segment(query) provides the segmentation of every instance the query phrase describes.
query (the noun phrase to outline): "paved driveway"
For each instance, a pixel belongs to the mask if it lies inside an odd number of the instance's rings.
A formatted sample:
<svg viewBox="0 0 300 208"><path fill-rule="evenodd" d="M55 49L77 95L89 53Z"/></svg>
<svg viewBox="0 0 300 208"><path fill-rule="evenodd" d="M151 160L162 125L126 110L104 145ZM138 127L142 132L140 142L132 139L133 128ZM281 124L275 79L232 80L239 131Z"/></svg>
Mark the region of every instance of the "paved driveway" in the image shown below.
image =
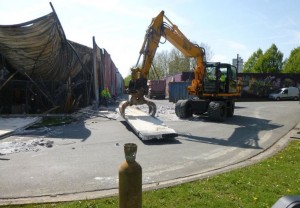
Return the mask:
<svg viewBox="0 0 300 208"><path fill-rule="evenodd" d="M107 194L116 194L118 185L118 167L124 159L123 144L131 142L136 143L138 147L137 160L143 168L143 180L144 188L183 181L187 178L195 179L199 175L244 161L264 151L270 147L300 122L300 107L299 102L292 101L270 102L236 102L235 116L222 123L208 122L205 117L196 117L186 120L179 120L172 111L174 105L164 101L155 101L158 106L158 117L170 127L176 130L179 136L175 138L146 142L141 141L131 130L121 118L116 120L98 117L83 120L67 125L28 131L20 135L13 136L0 140L0 145L6 142L25 143L36 141L27 150L12 154L0 155L0 204L12 202L22 203L32 201L52 201L82 198L82 199L103 196ZM52 145L46 146L47 142Z"/></svg>

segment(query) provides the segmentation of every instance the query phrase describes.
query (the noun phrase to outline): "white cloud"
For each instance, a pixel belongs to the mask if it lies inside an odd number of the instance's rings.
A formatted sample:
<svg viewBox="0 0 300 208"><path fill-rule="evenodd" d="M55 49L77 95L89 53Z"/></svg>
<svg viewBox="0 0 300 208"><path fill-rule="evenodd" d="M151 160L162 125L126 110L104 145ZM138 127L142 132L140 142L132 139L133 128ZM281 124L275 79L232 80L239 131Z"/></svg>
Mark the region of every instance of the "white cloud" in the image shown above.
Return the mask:
<svg viewBox="0 0 300 208"><path fill-rule="evenodd" d="M291 33L291 35L295 42L298 42L299 46L300 44L300 31L294 30L292 30Z"/></svg>
<svg viewBox="0 0 300 208"><path fill-rule="evenodd" d="M87 0L89 1L83 0L75 0L77 3L85 7L89 7L97 9L97 13L98 11L100 16L101 14L99 13L103 12L107 14L116 14L120 16L129 16L137 18L147 18L152 15L153 15L153 9L150 8L152 7L147 7L144 2L131 1L111 0Z"/></svg>
<svg viewBox="0 0 300 208"><path fill-rule="evenodd" d="M242 51L246 49L247 47L243 44L239 42L231 40L224 40L224 41L228 46L230 48L236 51Z"/></svg>
<svg viewBox="0 0 300 208"><path fill-rule="evenodd" d="M299 25L299 23L292 18L288 16L289 17L285 17L281 19L278 23L274 25L274 28L278 30L278 29L281 30L286 28L295 27Z"/></svg>
<svg viewBox="0 0 300 208"><path fill-rule="evenodd" d="M300 30L288 29L289 30L284 30L284 34L286 34L279 39L282 40L278 43L276 44L288 45L293 47L291 48L300 46Z"/></svg>
<svg viewBox="0 0 300 208"><path fill-rule="evenodd" d="M227 56L222 54L215 54L212 58L212 60L210 61L215 62L230 63L232 62L228 61L232 59Z"/></svg>
<svg viewBox="0 0 300 208"><path fill-rule="evenodd" d="M14 4L10 3L11 6L6 6L5 9L1 9L0 16L1 22L0 24L4 25L17 24L26 22L40 17L52 12L49 2L45 3L45 1L41 1L33 4L25 4L23 5L22 3L18 4L18 3ZM26 1L23 2L26 3Z"/></svg>

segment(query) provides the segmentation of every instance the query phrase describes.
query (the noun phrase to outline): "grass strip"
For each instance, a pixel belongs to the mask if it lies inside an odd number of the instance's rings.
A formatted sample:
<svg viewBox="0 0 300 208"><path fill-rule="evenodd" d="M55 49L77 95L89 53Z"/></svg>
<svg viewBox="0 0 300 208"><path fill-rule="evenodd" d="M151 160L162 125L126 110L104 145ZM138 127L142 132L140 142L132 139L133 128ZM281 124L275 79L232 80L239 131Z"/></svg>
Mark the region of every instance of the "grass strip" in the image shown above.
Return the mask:
<svg viewBox="0 0 300 208"><path fill-rule="evenodd" d="M257 164L246 167L197 181L180 185L173 187L143 192L143 208L195 208L202 207L211 208L220 207L224 208L228 207L233 208L243 207L244 208L271 207L282 195L300 195L300 142L296 140L292 140L286 148L275 155ZM112 197L103 199L89 200L85 200L70 202L59 203L39 204L11 206L6 207L44 208L50 208L54 207L63 208L114 208L118 207L118 197Z"/></svg>

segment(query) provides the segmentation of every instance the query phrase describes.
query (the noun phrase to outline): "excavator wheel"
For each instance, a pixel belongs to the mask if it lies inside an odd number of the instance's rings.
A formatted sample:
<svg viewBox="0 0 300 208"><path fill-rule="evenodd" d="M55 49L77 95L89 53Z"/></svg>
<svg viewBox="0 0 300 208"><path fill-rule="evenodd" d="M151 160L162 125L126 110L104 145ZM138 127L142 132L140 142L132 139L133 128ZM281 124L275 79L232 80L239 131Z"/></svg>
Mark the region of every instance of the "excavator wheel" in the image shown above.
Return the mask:
<svg viewBox="0 0 300 208"><path fill-rule="evenodd" d="M231 101L227 110L227 117L232 117L234 115L235 103L233 100L232 103Z"/></svg>
<svg viewBox="0 0 300 208"><path fill-rule="evenodd" d="M183 116L181 112L181 102L183 102L183 100L178 100L175 105L175 113L177 116L177 117L181 118Z"/></svg>
<svg viewBox="0 0 300 208"><path fill-rule="evenodd" d="M221 122L225 120L227 116L227 110L225 102L221 101L212 101L209 103L208 112L207 110L208 116L208 118L213 121Z"/></svg>
<svg viewBox="0 0 300 208"><path fill-rule="evenodd" d="M176 115L180 118L188 118L192 116L193 112L192 113L192 108L189 102L189 100L181 100L177 101L177 102L175 106L175 111Z"/></svg>

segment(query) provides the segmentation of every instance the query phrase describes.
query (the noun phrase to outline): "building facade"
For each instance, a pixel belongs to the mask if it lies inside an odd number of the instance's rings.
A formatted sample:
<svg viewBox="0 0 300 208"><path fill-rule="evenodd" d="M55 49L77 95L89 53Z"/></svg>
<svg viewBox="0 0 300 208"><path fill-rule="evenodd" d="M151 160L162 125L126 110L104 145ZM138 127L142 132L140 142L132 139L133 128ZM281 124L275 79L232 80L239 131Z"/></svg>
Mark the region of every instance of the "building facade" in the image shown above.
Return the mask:
<svg viewBox="0 0 300 208"><path fill-rule="evenodd" d="M243 69L243 63L244 65L243 60L239 55L240 54L237 54L237 58L233 59L232 60L232 65L236 67L237 67L238 71L238 73L241 73Z"/></svg>

